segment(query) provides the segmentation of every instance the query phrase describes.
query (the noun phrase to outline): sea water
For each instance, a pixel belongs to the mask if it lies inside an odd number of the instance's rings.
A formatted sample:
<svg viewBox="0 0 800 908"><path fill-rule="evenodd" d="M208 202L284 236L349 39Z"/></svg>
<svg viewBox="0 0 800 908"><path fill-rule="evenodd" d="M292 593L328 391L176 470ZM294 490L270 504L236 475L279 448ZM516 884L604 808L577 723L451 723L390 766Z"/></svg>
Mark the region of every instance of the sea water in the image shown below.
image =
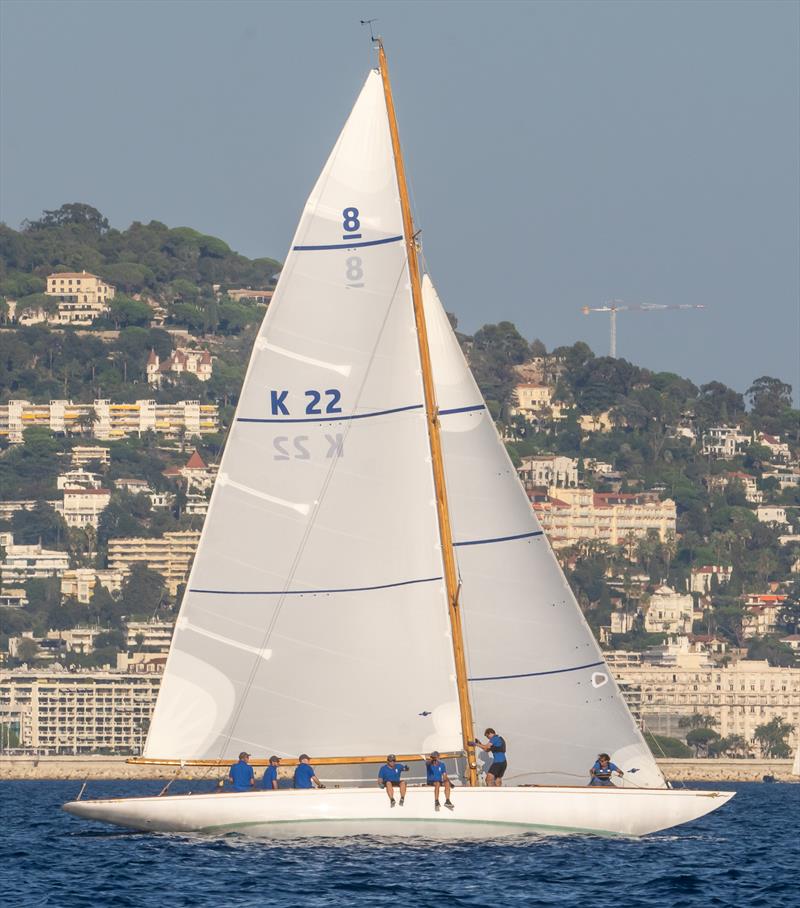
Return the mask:
<svg viewBox="0 0 800 908"><path fill-rule="evenodd" d="M714 906L797 908L800 904L800 784L742 784L717 786L739 792L728 805L692 824L637 840L573 836L522 835L488 842L397 841L356 836L337 840L302 840L276 843L233 835L220 838L140 834L80 820L64 813L59 805L76 796L80 786L74 782L17 781L0 783L2 834L0 841L0 902L3 906L72 908L206 906L279 906L283 908L330 906L445 908L454 906L546 906L602 908L708 908ZM159 782L103 782L90 782L86 797L153 795L160 790Z"/></svg>

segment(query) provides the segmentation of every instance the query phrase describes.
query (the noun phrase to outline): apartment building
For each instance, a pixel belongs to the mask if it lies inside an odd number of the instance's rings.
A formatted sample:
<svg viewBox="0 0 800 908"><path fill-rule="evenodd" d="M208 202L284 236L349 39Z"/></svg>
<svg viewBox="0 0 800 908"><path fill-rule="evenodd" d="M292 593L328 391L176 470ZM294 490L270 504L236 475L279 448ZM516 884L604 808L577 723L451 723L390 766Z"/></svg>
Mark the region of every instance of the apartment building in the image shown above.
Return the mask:
<svg viewBox="0 0 800 908"><path fill-rule="evenodd" d="M589 489L565 488L550 488L547 501L535 501L532 506L553 548L562 548L586 539L598 539L610 545L621 545L630 540L644 537L652 530L657 532L661 541L666 541L668 534L675 534L677 517L675 502L670 499L660 500L657 493L597 493Z"/></svg>
<svg viewBox="0 0 800 908"><path fill-rule="evenodd" d="M645 630L652 633L680 634L685 635L691 633L694 619L694 601L692 595L682 594L677 592L669 586L664 585L656 590L651 596L645 612L644 621Z"/></svg>
<svg viewBox="0 0 800 908"><path fill-rule="evenodd" d="M740 735L748 742L752 742L756 727L779 717L800 728L800 668L770 667L765 660L742 660L725 666L715 665L708 657L694 653L678 654L669 665L646 664L641 654L625 653L617 661L612 653L605 654L610 667L622 686L624 696L634 704L647 728L655 733L684 738L686 729L679 726L680 719L697 713L712 716L716 721L714 728L721 736Z"/></svg>
<svg viewBox="0 0 800 908"><path fill-rule="evenodd" d="M91 325L96 318L109 310L109 302L115 297L115 287L105 282L96 275L84 271L49 274L45 294L59 298L59 322L63 324L82 325Z"/></svg>
<svg viewBox="0 0 800 908"><path fill-rule="evenodd" d="M174 629L174 622L153 620L141 622L127 622L126 627L126 646L128 650L135 650L140 649L168 653L170 646Z"/></svg>
<svg viewBox="0 0 800 908"><path fill-rule="evenodd" d="M219 425L217 404L202 404L198 401L181 401L169 404L159 404L153 399L143 399L129 404L115 404L108 400L96 400L91 404L76 404L70 401L54 400L46 404L36 404L23 400L12 400L0 407L0 436L5 436L13 443L22 443L24 430L34 426L46 427L56 433L89 433L100 440L112 440L151 431L171 437L203 435L217 432ZM108 462L107 448L83 448L93 452L106 451L104 462Z"/></svg>
<svg viewBox="0 0 800 908"><path fill-rule="evenodd" d="M68 526L78 528L84 528L90 525L96 529L99 525L100 516L110 502L111 493L109 489L93 488L64 488L63 493L63 501L54 503L56 511L62 515Z"/></svg>
<svg viewBox="0 0 800 908"><path fill-rule="evenodd" d="M175 596L179 585L185 582L200 536L200 530L184 530L165 533L162 537L153 538L141 537L129 537L110 539L108 543L108 567L112 570L127 572L135 562L144 562L149 568L163 575L170 594Z"/></svg>
<svg viewBox="0 0 800 908"><path fill-rule="evenodd" d="M45 549L39 544L31 545L11 544L5 547L5 556L0 565L0 584L3 588L18 587L33 579L60 577L70 566L67 552Z"/></svg>
<svg viewBox="0 0 800 908"><path fill-rule="evenodd" d="M102 671L70 673L65 671L47 670L16 670L0 672L0 721L19 726L21 745L26 749L42 755L111 753L136 755L141 752L158 693L161 677L157 672L117 673Z"/></svg>
<svg viewBox="0 0 800 908"><path fill-rule="evenodd" d="M82 468L93 462L97 462L104 466L110 465L110 451L107 447L99 446L76 446L71 450L72 465L77 468Z"/></svg>
<svg viewBox="0 0 800 908"><path fill-rule="evenodd" d="M59 490L83 488L88 489L97 489L101 487L101 477L99 474L77 467L61 474L57 477L56 484Z"/></svg>
<svg viewBox="0 0 800 908"><path fill-rule="evenodd" d="M64 571L61 577L61 594L66 597L74 597L79 603L88 604L97 584L103 586L112 594L120 592L125 575L125 571L115 570L100 570L93 568L75 568Z"/></svg>

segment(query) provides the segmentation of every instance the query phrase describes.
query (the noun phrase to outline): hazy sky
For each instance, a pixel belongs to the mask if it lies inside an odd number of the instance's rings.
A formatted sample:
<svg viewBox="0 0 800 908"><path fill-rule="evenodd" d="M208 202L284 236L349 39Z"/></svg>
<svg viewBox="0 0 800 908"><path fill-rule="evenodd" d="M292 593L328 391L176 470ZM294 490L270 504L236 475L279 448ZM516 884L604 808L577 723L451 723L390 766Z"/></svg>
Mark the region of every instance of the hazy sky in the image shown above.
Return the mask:
<svg viewBox="0 0 800 908"><path fill-rule="evenodd" d="M427 2L168 2L3 0L1 7L0 217L13 226L67 201L88 201L122 229L135 219L185 225L220 236L245 255L284 257L300 211L374 57L359 18L376 15L387 47L416 210L428 263L443 300L466 332L492 321L511 319L528 338L539 337L550 347L584 338L600 354L608 350L608 317L579 312L615 297L629 302L704 303L707 310L619 316L619 354L648 367L685 374L699 383L717 378L741 390L764 372L800 385L800 53L800 6L795 2Z"/></svg>

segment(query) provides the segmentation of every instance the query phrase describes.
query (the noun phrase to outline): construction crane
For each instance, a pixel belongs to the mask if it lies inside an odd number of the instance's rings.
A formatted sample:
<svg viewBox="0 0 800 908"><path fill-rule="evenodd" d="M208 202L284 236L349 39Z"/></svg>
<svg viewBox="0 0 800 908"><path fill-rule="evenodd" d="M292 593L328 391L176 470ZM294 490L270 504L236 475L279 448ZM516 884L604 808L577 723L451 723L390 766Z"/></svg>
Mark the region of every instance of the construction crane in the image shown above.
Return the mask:
<svg viewBox="0 0 800 908"><path fill-rule="evenodd" d="M669 310L682 310L705 309L704 304L683 304L671 305L647 303L636 305L627 305L619 300L614 300L601 307L592 307L584 306L581 311L586 315L592 312L610 313L610 357L616 358L617 339L616 320L617 313L623 311L632 311L645 312Z"/></svg>

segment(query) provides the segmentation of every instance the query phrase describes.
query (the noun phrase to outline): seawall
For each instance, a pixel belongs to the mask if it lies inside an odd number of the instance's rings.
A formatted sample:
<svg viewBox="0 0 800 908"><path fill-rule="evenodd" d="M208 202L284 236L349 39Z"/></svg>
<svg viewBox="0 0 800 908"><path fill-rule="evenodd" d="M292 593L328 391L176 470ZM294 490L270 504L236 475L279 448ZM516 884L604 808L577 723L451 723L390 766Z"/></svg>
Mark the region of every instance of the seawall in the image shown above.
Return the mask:
<svg viewBox="0 0 800 908"><path fill-rule="evenodd" d="M0 780L36 779L45 780L130 779L156 780L173 778L176 772L175 767L128 764L125 757L97 756L35 756L0 756ZM792 760L740 759L662 759L657 762L669 781L761 781L765 775L773 775L776 779L786 781L796 778L791 775ZM224 768L185 767L179 775L184 779L215 779L224 775Z"/></svg>

